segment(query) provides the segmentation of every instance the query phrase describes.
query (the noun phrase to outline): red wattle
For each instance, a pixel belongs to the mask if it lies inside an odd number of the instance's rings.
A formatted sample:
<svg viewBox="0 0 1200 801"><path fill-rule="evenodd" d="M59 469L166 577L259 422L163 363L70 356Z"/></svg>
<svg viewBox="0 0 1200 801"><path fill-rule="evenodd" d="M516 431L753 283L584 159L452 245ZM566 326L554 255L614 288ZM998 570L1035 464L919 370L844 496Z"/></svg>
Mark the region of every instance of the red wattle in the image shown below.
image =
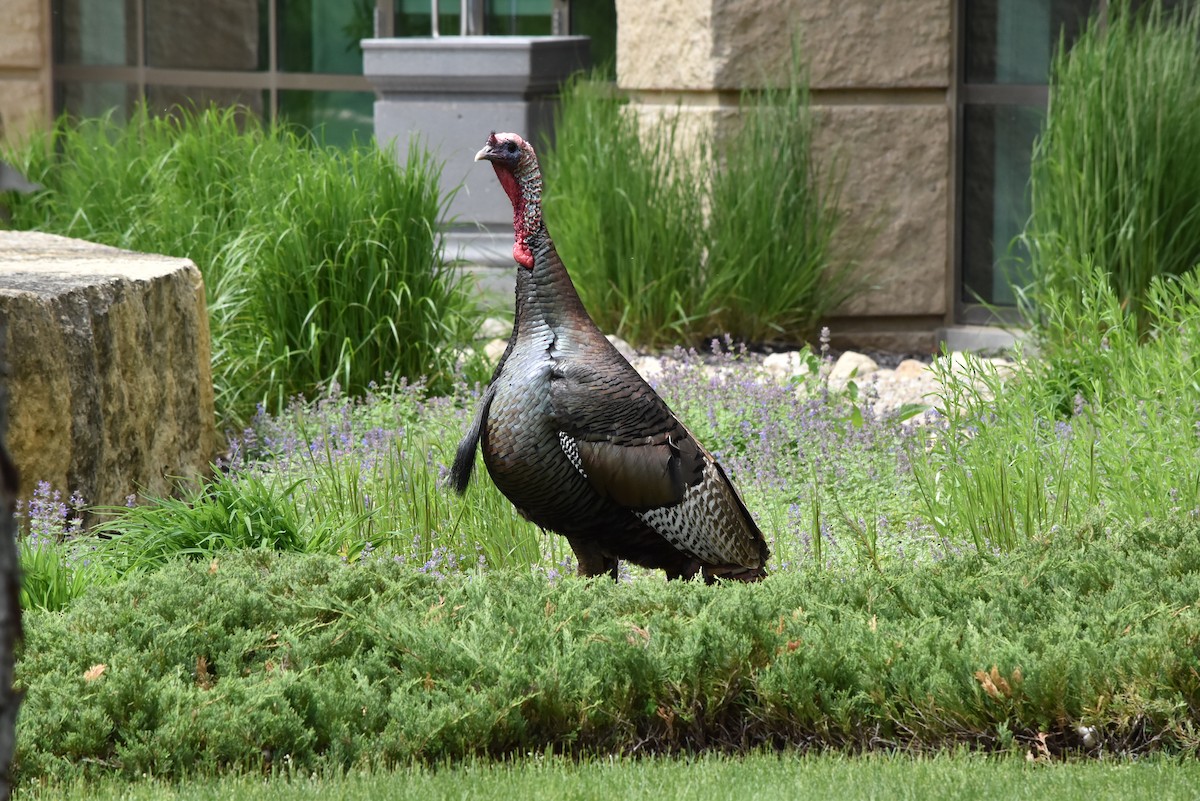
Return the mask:
<svg viewBox="0 0 1200 801"><path fill-rule="evenodd" d="M528 269L532 269L534 261L532 252L524 242L519 241L514 243L513 252L513 257L518 264Z"/></svg>

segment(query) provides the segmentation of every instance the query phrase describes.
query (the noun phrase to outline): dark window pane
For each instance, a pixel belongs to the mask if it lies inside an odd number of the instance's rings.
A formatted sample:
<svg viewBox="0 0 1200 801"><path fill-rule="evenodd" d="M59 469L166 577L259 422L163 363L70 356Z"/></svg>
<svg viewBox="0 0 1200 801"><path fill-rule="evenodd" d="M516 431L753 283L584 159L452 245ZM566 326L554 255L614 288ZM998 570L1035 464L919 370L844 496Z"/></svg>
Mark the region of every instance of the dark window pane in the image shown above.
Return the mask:
<svg viewBox="0 0 1200 801"><path fill-rule="evenodd" d="M487 0L485 8L485 31L490 35L547 36L552 33L551 0Z"/></svg>
<svg viewBox="0 0 1200 801"><path fill-rule="evenodd" d="M78 117L98 117L111 112L115 121L125 122L137 99L136 86L122 83L62 82L55 85L57 110Z"/></svg>
<svg viewBox="0 0 1200 801"><path fill-rule="evenodd" d="M610 79L615 80L616 74L616 37L617 25L615 0L596 0L589 2L581 2L577 0L571 4L570 23L572 34L587 35L591 37L590 50L592 64Z"/></svg>
<svg viewBox="0 0 1200 801"><path fill-rule="evenodd" d="M1068 46L1075 40L1091 12L1100 6L1098 0L977 0L965 2L965 32L966 36L965 81L971 84L1043 84L1047 82L1051 56L1059 41L1060 34L1065 35Z"/></svg>
<svg viewBox="0 0 1200 801"><path fill-rule="evenodd" d="M208 70L258 70L264 61L260 57L259 0L146 0L146 50L147 64L152 67Z"/></svg>
<svg viewBox="0 0 1200 801"><path fill-rule="evenodd" d="M241 107L262 118L263 112L263 93L256 89L148 85L146 89L146 102L152 114L163 116L172 114L181 108L188 110L200 110L212 105L223 107Z"/></svg>
<svg viewBox="0 0 1200 801"><path fill-rule="evenodd" d="M137 56L134 0L56 0L53 6L55 52L58 63L66 64L131 66L136 64Z"/></svg>
<svg viewBox="0 0 1200 801"><path fill-rule="evenodd" d="M433 3L437 2L440 35L458 35L460 31L460 12L461 8L459 0L395 0L394 10L395 18L395 36L400 37L428 37L431 33L431 14Z"/></svg>
<svg viewBox="0 0 1200 801"><path fill-rule="evenodd" d="M319 141L325 144L342 147L348 146L355 141L364 145L370 142L374 130L373 111L375 96L373 92L325 91L281 91L278 96L280 120L309 129Z"/></svg>
<svg viewBox="0 0 1200 801"><path fill-rule="evenodd" d="M280 34L278 43L280 67L283 71L346 74L362 74L361 39L373 37L375 0L280 0L278 9Z"/></svg>
<svg viewBox="0 0 1200 801"><path fill-rule="evenodd" d="M963 124L962 247L963 283L960 300L971 304L979 300L1000 305L1012 305L1015 299L1009 285L1011 280L1022 283L1021 265L1026 259L1026 253L1016 241L1030 214L1028 187L1032 146L1044 116L1043 109L1019 106L970 105L964 108Z"/></svg>

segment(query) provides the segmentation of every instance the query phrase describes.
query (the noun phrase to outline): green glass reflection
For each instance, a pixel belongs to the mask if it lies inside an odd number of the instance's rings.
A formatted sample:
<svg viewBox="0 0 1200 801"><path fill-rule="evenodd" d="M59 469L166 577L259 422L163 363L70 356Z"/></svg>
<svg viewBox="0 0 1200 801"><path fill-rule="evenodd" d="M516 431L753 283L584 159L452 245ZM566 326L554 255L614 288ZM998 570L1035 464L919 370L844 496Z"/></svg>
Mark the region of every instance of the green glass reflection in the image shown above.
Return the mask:
<svg viewBox="0 0 1200 801"><path fill-rule="evenodd" d="M373 37L375 0L280 0L277 11L279 29L278 52L279 67L282 71L340 74L362 74L361 39Z"/></svg>
<svg viewBox="0 0 1200 801"><path fill-rule="evenodd" d="M278 97L278 115L281 120L308 129L319 142L330 146L347 147L356 142L361 145L369 144L374 131L373 113L375 96L372 92L331 91L280 91Z"/></svg>
<svg viewBox="0 0 1200 801"><path fill-rule="evenodd" d="M551 0L487 0L485 8L485 30L491 35L546 36L552 34Z"/></svg>
<svg viewBox="0 0 1200 801"><path fill-rule="evenodd" d="M395 19L395 35L399 37L427 37L431 35L431 24L433 0L396 0L394 7ZM437 0L439 31L440 35L458 35L460 31L460 16L461 7L460 0Z"/></svg>
<svg viewBox="0 0 1200 801"><path fill-rule="evenodd" d="M617 21L615 0L595 0L591 2L575 2L571 4L570 21L572 34L589 36L591 62L598 71L611 80L616 79L616 47Z"/></svg>
<svg viewBox="0 0 1200 801"><path fill-rule="evenodd" d="M1005 105L971 105L964 109L964 167L962 197L963 231L963 282L962 301L972 303L981 300L998 305L1015 305L1011 283L1023 284L1028 278L1023 272L1029 255L1017 238L1024 229L1030 212L1028 185L1032 147L1044 117L1044 110L1032 107Z"/></svg>

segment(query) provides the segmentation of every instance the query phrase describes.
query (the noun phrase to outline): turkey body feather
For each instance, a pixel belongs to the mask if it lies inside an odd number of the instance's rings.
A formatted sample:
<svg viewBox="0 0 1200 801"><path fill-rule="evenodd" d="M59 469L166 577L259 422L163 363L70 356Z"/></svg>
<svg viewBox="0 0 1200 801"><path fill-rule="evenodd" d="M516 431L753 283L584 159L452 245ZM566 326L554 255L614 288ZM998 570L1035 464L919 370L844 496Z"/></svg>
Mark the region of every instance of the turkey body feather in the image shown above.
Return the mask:
<svg viewBox="0 0 1200 801"><path fill-rule="evenodd" d="M453 462L450 484L461 493L468 485L477 445L481 446L485 465L494 483L526 519L568 538L583 575L615 574L619 558L667 572L668 577L689 577L701 571L707 580L723 577L750 580L763 578L769 552L761 532L721 466L605 337L586 312L542 222L540 204L541 179L533 149L515 134L493 134L479 157L491 161L514 206L515 256L517 262L516 313L512 335Z"/></svg>

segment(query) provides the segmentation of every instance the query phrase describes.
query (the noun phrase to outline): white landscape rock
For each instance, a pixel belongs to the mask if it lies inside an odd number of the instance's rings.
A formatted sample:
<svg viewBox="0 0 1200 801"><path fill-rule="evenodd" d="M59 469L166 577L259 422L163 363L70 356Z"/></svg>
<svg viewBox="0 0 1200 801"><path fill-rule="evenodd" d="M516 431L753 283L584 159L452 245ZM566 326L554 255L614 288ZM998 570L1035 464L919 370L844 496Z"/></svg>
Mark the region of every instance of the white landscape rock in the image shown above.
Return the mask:
<svg viewBox="0 0 1200 801"><path fill-rule="evenodd" d="M662 374L664 367L662 358L653 355L637 357L630 362L636 371L640 374L642 378L648 382L652 382Z"/></svg>
<svg viewBox="0 0 1200 801"><path fill-rule="evenodd" d="M488 362L492 364L498 363L504 352L507 347L508 339L497 338L489 341L484 347L484 355Z"/></svg>
<svg viewBox="0 0 1200 801"><path fill-rule="evenodd" d="M854 351L846 351L838 359L829 373L829 383L831 388L839 390L845 388L849 381L854 380L860 385L868 377L879 369L878 364L870 357Z"/></svg>
<svg viewBox="0 0 1200 801"><path fill-rule="evenodd" d="M512 326L511 322L495 317L488 317L482 323L476 335L476 339L487 339L502 338L507 339L510 335L512 330Z"/></svg>
<svg viewBox="0 0 1200 801"><path fill-rule="evenodd" d="M897 366L894 371L896 380L907 380L922 379L926 376L931 376L928 364L919 360L910 358L902 360Z"/></svg>
<svg viewBox="0 0 1200 801"><path fill-rule="evenodd" d="M632 363L639 356L634 348L627 342L621 338L615 335L607 335L608 340L626 360Z"/></svg>
<svg viewBox="0 0 1200 801"><path fill-rule="evenodd" d="M787 351L789 352L774 353L765 357L762 364L763 370L772 378L781 382L786 382L795 377L806 376L809 372L809 362L800 351Z"/></svg>

